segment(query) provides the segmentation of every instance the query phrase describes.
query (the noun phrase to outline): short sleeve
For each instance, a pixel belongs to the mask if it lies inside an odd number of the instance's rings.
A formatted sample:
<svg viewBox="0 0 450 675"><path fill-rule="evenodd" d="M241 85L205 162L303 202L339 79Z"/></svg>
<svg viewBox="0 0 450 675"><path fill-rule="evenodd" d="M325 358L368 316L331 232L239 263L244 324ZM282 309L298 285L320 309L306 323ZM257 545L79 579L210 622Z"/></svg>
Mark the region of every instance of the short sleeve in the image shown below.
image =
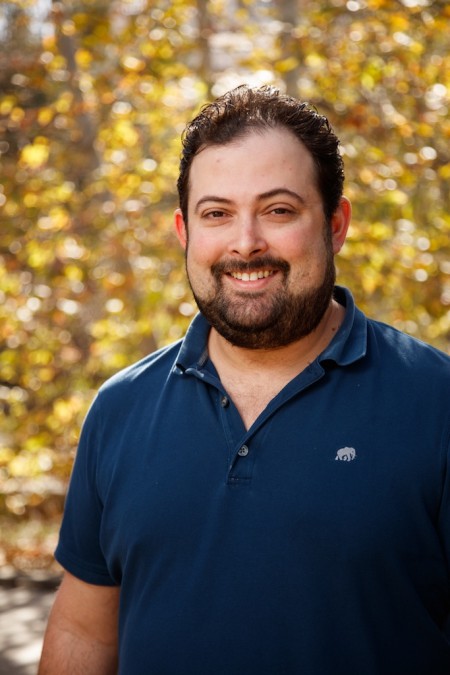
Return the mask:
<svg viewBox="0 0 450 675"><path fill-rule="evenodd" d="M101 432L102 424L98 396L91 407L83 425L80 440L68 489L58 545L55 552L55 559L69 572L86 583L112 586L117 584L110 575L101 545L100 537L103 509L102 501L99 494L97 477L99 456L101 449Z"/></svg>
<svg viewBox="0 0 450 675"><path fill-rule="evenodd" d="M449 576L450 578L450 418L449 418L443 434L442 450L443 480L443 485L438 524L440 534L443 544L444 551L446 556Z"/></svg>

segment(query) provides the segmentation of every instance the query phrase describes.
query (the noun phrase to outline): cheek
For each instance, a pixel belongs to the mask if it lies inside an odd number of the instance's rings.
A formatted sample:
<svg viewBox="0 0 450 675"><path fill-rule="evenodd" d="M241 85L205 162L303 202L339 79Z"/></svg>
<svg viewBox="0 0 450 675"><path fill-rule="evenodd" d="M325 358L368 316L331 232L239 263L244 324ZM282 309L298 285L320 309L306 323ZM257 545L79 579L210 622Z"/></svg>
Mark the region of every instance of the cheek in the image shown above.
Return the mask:
<svg viewBox="0 0 450 675"><path fill-rule="evenodd" d="M277 230L275 229L268 234L266 238L271 249L284 256L299 260L305 257L310 257L313 251L321 245L317 235L317 228L312 224L299 222L301 223L294 223L290 226L282 227Z"/></svg>
<svg viewBox="0 0 450 675"><path fill-rule="evenodd" d="M283 238L274 243L274 249L281 257L285 257L293 266L297 265L305 265L308 261L313 260L317 252L317 244L315 244L311 237L298 235Z"/></svg>
<svg viewBox="0 0 450 675"><path fill-rule="evenodd" d="M311 279L311 281L322 279L328 258L326 246L324 241L310 240L303 239L302 241L297 243L291 242L291 247L287 259L291 266L291 277L299 279Z"/></svg>
<svg viewBox="0 0 450 675"><path fill-rule="evenodd" d="M209 235L208 236L197 233L194 235L189 237L187 248L187 260L188 266L209 268L210 266L220 258L223 252L217 239Z"/></svg>

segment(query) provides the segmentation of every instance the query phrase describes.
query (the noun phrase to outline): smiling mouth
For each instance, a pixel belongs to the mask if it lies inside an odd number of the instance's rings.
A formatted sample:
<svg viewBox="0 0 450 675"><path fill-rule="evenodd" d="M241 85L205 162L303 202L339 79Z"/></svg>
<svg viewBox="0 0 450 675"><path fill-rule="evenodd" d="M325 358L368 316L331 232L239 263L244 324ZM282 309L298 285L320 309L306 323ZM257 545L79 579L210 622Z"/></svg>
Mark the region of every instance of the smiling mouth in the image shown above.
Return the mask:
<svg viewBox="0 0 450 675"><path fill-rule="evenodd" d="M211 271L218 285L220 285L224 276L237 281L249 284L248 289L253 281L255 285L255 290L258 286L257 282L263 287L264 281L281 274L281 278L287 279L290 271L290 265L285 260L266 255L246 262L242 260L234 260L230 259L217 262L211 266Z"/></svg>
<svg viewBox="0 0 450 675"><path fill-rule="evenodd" d="M230 276L237 280L246 281L256 281L259 279L267 278L276 272L272 270L258 270L260 271L244 272L229 272Z"/></svg>

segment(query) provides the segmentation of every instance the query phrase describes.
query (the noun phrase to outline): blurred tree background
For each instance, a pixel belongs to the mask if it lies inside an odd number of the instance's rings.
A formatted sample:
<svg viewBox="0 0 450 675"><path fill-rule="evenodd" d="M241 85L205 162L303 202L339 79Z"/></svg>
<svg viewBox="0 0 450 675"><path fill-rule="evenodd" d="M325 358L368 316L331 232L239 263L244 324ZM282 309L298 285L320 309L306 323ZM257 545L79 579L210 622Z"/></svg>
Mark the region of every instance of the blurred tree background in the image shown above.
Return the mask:
<svg viewBox="0 0 450 675"><path fill-rule="evenodd" d="M185 280L182 255L172 233L172 212L177 205L175 188L182 128L203 102L240 83L271 84L310 102L329 117L340 137L347 171L346 193L354 204L354 220L347 243L338 260L339 281L352 289L360 306L368 313L448 352L450 329L449 189L450 167L450 55L448 47L449 4L438 0L312 0L90 0L78 1L24 0L0 4L0 525L1 529L0 562L24 569L49 566L66 487L82 420L98 386L112 373L156 348L181 337L196 310Z"/></svg>

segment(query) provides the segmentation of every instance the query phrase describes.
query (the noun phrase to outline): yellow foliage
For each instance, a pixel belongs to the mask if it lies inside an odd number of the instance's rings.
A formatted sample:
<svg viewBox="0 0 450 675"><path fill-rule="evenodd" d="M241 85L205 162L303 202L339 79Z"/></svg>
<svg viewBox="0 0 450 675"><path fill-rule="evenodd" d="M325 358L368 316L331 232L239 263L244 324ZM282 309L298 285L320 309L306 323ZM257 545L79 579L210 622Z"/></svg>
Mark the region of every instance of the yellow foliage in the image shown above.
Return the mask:
<svg viewBox="0 0 450 675"><path fill-rule="evenodd" d="M5 116L9 115L14 108L17 101L15 97L6 95L1 98L0 103L0 115Z"/></svg>
<svg viewBox="0 0 450 675"><path fill-rule="evenodd" d="M80 68L85 69L89 68L92 62L93 58L92 54L89 50L85 49L78 49L75 56L77 64Z"/></svg>
<svg viewBox="0 0 450 675"><path fill-rule="evenodd" d="M374 240L382 242L389 241L392 236L392 228L390 225L383 222L375 222L370 225L370 233Z"/></svg>
<svg viewBox="0 0 450 675"><path fill-rule="evenodd" d="M288 57L288 58L276 62L275 65L276 70L281 73L285 73L294 70L299 64L298 58L293 57Z"/></svg>
<svg viewBox="0 0 450 675"><path fill-rule="evenodd" d="M80 401L76 397L72 397L68 399L62 399L56 402L53 407L53 415L57 418L58 422L65 425L70 423L74 417L80 412Z"/></svg>
<svg viewBox="0 0 450 675"><path fill-rule="evenodd" d="M54 358L54 354L47 349L41 348L34 351L30 353L29 363L32 365L44 366L52 363Z"/></svg>
<svg viewBox="0 0 450 675"><path fill-rule="evenodd" d="M361 79L361 83L363 87L370 90L374 88L375 84L374 76L367 72L362 74Z"/></svg>
<svg viewBox="0 0 450 675"><path fill-rule="evenodd" d="M63 114L67 113L71 110L73 103L73 94L68 91L64 91L60 96L55 102L54 105L55 109L58 113Z"/></svg>
<svg viewBox="0 0 450 675"><path fill-rule="evenodd" d="M75 35L76 31L76 27L74 21L72 20L65 20L61 28L63 34L67 36L71 36Z"/></svg>
<svg viewBox="0 0 450 675"><path fill-rule="evenodd" d="M81 281L84 276L83 268L82 270L79 265L71 264L65 265L64 272L65 276L71 281Z"/></svg>
<svg viewBox="0 0 450 675"><path fill-rule="evenodd" d="M22 477L32 477L41 473L41 468L38 456L24 452L14 456L9 463L8 467L8 471L11 477L17 478Z"/></svg>
<svg viewBox="0 0 450 675"><path fill-rule="evenodd" d="M54 378L56 373L56 369L51 367L40 367L37 372L37 376L40 382L43 383L47 383L52 382Z"/></svg>
<svg viewBox="0 0 450 675"><path fill-rule="evenodd" d="M433 137L435 129L430 125L424 122L422 122L417 125L417 132L421 137L428 138Z"/></svg>
<svg viewBox="0 0 450 675"><path fill-rule="evenodd" d="M154 57L155 56L157 52L157 48L155 43L151 41L147 41L141 45L140 46L140 51L143 57L150 59Z"/></svg>
<svg viewBox="0 0 450 675"><path fill-rule="evenodd" d="M447 163L439 168L438 171L439 175L445 180L446 180L450 179L450 163Z"/></svg>
<svg viewBox="0 0 450 675"><path fill-rule="evenodd" d="M36 139L35 143L26 145L22 150L19 161L22 166L35 170L41 168L48 160L50 152L48 142L44 139Z"/></svg>
<svg viewBox="0 0 450 675"><path fill-rule="evenodd" d="M66 202L70 200L73 195L75 190L75 184L69 181L64 181L54 187L53 192L54 200L57 201Z"/></svg>
<svg viewBox="0 0 450 675"><path fill-rule="evenodd" d="M27 258L29 266L36 269L44 269L54 261L55 254L51 246L41 246L37 241L33 241L28 244Z"/></svg>
<svg viewBox="0 0 450 675"><path fill-rule="evenodd" d="M11 462L15 455L14 450L10 447L4 445L0 445L0 467L3 466L7 465Z"/></svg>
<svg viewBox="0 0 450 675"><path fill-rule="evenodd" d="M38 122L41 126L45 126L51 122L53 120L54 116L54 112L51 107L46 107L41 109L40 108L38 115Z"/></svg>
<svg viewBox="0 0 450 675"><path fill-rule="evenodd" d="M136 130L130 121L126 120L120 120L115 123L113 131L114 138L115 142L126 147L133 147L137 144L139 140L139 136Z"/></svg>
<svg viewBox="0 0 450 675"><path fill-rule="evenodd" d="M26 193L23 198L23 201L24 205L28 208L32 208L38 205L39 203L39 197L37 194L33 193Z"/></svg>
<svg viewBox="0 0 450 675"><path fill-rule="evenodd" d="M69 214L64 208L60 207L55 207L49 210L49 214L38 219L37 224L40 230L56 232L62 230L66 228L70 222Z"/></svg>
<svg viewBox="0 0 450 675"><path fill-rule="evenodd" d="M399 189L394 189L396 190L391 190L386 193L385 198L387 204L402 206L407 204L409 200L408 194L404 191Z"/></svg>
<svg viewBox="0 0 450 675"><path fill-rule="evenodd" d="M10 119L14 124L18 124L22 122L25 116L25 112L22 108L15 106L10 113Z"/></svg>
<svg viewBox="0 0 450 675"><path fill-rule="evenodd" d="M324 65L324 58L318 54L313 52L309 54L308 54L305 59L305 64L309 67L313 69L322 68Z"/></svg>
<svg viewBox="0 0 450 675"><path fill-rule="evenodd" d="M145 70L145 61L130 55L126 55L122 60L122 65L126 70L134 72L139 72Z"/></svg>

